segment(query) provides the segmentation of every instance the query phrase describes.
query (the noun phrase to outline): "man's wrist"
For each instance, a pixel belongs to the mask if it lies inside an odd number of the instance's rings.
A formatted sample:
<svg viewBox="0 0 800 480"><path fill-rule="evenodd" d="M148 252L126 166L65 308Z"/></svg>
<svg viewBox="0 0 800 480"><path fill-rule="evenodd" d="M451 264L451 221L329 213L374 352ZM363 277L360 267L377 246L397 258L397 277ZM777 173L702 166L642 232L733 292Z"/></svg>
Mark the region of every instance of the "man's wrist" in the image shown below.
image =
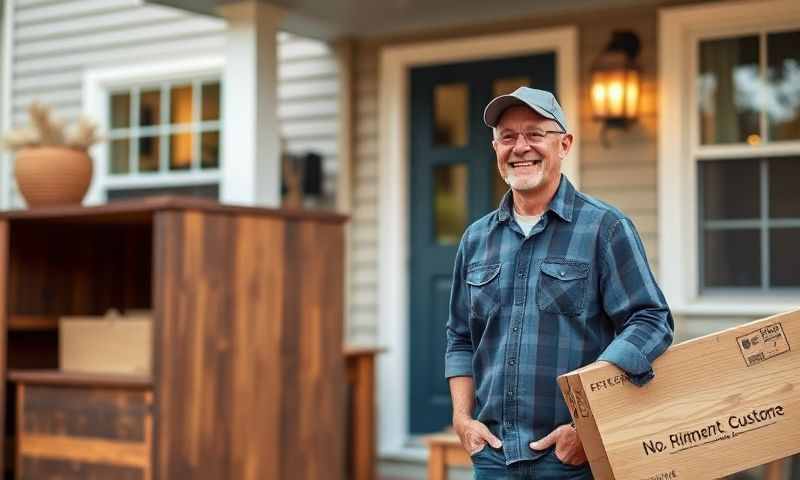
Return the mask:
<svg viewBox="0 0 800 480"><path fill-rule="evenodd" d="M454 425L457 423L463 422L472 419L471 415L465 412L454 412L452 421Z"/></svg>

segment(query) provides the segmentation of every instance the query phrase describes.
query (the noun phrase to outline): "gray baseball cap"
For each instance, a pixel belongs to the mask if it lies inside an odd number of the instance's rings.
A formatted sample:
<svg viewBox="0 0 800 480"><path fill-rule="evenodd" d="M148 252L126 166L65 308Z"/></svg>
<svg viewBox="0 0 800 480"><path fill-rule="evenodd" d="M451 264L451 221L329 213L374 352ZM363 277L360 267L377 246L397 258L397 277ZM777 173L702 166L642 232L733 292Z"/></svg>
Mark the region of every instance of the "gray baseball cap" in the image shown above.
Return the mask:
<svg viewBox="0 0 800 480"><path fill-rule="evenodd" d="M568 131L566 119L561 107L551 92L546 91L523 86L509 94L499 96L493 99L486 107L484 113L484 121L487 126L495 128L503 112L508 108L515 105L524 105L529 107L544 117L555 121L561 128L564 132Z"/></svg>

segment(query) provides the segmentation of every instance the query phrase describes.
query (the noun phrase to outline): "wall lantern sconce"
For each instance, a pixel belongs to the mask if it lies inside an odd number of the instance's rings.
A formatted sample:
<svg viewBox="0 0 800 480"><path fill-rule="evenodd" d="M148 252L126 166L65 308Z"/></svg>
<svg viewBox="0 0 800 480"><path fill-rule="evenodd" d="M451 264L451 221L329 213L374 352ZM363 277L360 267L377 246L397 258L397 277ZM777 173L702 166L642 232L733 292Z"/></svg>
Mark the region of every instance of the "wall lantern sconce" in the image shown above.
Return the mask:
<svg viewBox="0 0 800 480"><path fill-rule="evenodd" d="M641 71L636 61L640 48L640 42L638 36L630 31L613 31L611 40L603 53L599 55L592 65L591 70L591 100L594 119L604 123L604 136L606 128L626 128L635 120L638 113L638 105L640 93L640 75Z"/></svg>

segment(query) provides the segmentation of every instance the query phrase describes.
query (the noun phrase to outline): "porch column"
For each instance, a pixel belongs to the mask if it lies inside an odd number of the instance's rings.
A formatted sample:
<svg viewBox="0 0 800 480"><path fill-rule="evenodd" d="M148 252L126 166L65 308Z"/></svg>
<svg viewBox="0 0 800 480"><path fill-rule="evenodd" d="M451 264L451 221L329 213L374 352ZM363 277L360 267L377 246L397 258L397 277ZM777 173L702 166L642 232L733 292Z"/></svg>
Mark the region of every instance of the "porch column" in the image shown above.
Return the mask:
<svg viewBox="0 0 800 480"><path fill-rule="evenodd" d="M220 11L228 23L225 67L223 77L223 92L222 173L221 198L224 203L278 207L281 201L281 180L279 127L277 119L277 38L278 28L286 13L283 9L254 0L247 0L221 6Z"/></svg>

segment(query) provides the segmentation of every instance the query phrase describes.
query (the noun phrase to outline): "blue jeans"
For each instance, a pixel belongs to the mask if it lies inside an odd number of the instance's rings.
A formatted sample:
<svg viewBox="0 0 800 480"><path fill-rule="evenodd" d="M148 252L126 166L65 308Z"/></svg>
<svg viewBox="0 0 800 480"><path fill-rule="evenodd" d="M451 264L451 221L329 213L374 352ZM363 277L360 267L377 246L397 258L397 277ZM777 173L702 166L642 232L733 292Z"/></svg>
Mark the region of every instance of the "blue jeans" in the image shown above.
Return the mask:
<svg viewBox="0 0 800 480"><path fill-rule="evenodd" d="M497 450L487 445L482 450L472 456L474 479L479 480L589 480L593 479L588 463L580 466L575 466L562 463L555 455L555 449L551 448L546 454L535 460L517 462L509 466L505 465L505 460L502 450Z"/></svg>

